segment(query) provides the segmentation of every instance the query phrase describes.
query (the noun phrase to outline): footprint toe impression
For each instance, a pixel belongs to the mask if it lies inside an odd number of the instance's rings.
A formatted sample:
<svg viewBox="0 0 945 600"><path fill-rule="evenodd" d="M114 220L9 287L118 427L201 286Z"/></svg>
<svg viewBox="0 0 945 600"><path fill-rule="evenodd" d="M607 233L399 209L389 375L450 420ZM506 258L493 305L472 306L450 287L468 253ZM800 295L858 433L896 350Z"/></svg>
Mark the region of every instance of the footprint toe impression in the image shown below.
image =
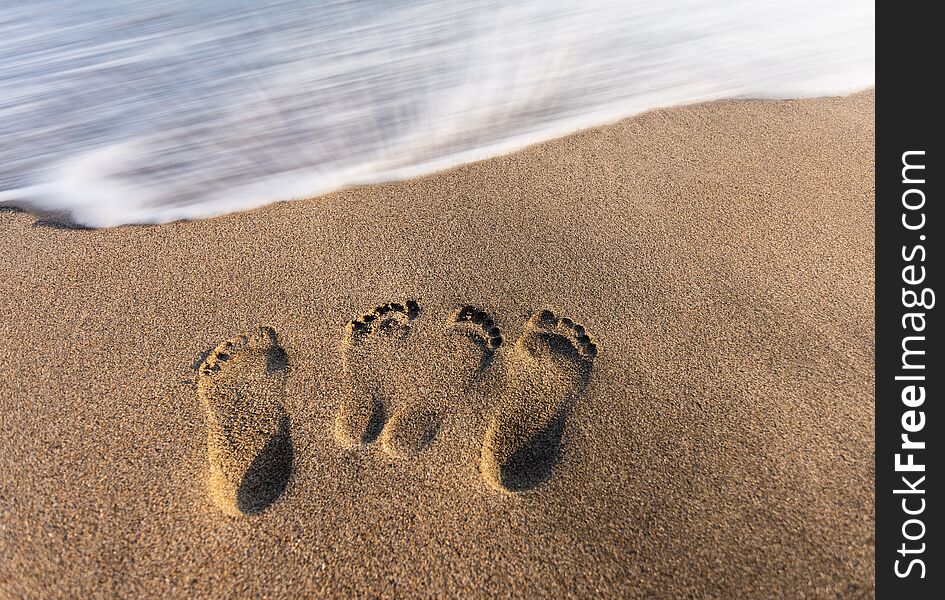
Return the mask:
<svg viewBox="0 0 945 600"><path fill-rule="evenodd" d="M477 368L481 370L486 368L503 342L501 331L492 318L487 312L468 305L464 305L453 312L448 319L448 324L454 331L463 335L480 349L480 362Z"/></svg>
<svg viewBox="0 0 945 600"><path fill-rule="evenodd" d="M211 499L224 512L232 515L255 514L265 509L283 493L291 474L293 459L288 416L284 408L284 391L287 366L286 354L279 345L275 331L267 327L260 327L254 331L223 342L212 351L199 367L197 391L206 414L208 436L209 490Z"/></svg>
<svg viewBox="0 0 945 600"><path fill-rule="evenodd" d="M583 327L566 318L560 319L549 310L542 310L530 318L522 335L516 342L511 352L507 389L488 425L482 448L481 471L486 482L495 489L515 492L533 488L548 478L559 455L565 419L572 402L581 395L587 384L597 349Z"/></svg>

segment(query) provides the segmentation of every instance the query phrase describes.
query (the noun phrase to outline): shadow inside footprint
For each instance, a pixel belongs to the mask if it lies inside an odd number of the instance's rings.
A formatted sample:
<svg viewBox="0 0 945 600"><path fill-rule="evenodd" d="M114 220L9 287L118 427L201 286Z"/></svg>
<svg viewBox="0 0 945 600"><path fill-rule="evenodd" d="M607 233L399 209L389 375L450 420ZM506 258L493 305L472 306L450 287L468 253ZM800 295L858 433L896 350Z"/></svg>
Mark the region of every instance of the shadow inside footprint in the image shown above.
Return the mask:
<svg viewBox="0 0 945 600"><path fill-rule="evenodd" d="M378 439L387 421L388 417L385 404L374 398L372 401L373 408L362 439L362 443L372 443Z"/></svg>
<svg viewBox="0 0 945 600"><path fill-rule="evenodd" d="M294 453L290 433L290 422L288 416L283 416L278 431L260 452L247 470L238 488L236 502L239 512L250 515L262 512L280 496L287 486L292 470L294 459Z"/></svg>
<svg viewBox="0 0 945 600"><path fill-rule="evenodd" d="M500 472L502 486L510 491L519 492L531 489L546 481L551 475L554 467L560 458L562 446L561 441L567 415L562 411L549 423L547 427L530 438L528 442L516 451L502 466Z"/></svg>
<svg viewBox="0 0 945 600"><path fill-rule="evenodd" d="M273 373L287 371L288 369L288 357L284 349L278 346L274 346L266 355L266 365L268 373Z"/></svg>
<svg viewBox="0 0 945 600"><path fill-rule="evenodd" d="M485 372L492 364L495 357L494 350L490 348L487 341L477 337L470 336L471 340L481 352L478 358L478 363L475 368L475 375L478 376Z"/></svg>

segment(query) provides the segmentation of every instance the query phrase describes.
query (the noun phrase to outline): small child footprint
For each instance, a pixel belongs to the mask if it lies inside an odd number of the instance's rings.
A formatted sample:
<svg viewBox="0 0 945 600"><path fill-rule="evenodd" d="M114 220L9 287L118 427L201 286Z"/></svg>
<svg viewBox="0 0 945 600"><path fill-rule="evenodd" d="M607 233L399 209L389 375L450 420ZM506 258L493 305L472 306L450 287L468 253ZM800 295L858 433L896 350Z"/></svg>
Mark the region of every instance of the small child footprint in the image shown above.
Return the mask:
<svg viewBox="0 0 945 600"><path fill-rule="evenodd" d="M440 381L446 384L447 404L460 413L470 417L482 410L482 402L493 396L494 371L490 368L503 341L502 333L491 316L485 311L470 305L464 305L451 312L447 319L446 335L440 345L441 358L438 362L437 376Z"/></svg>
<svg viewBox="0 0 945 600"><path fill-rule="evenodd" d="M559 319L550 310L542 310L530 318L523 333L511 351L507 389L488 425L483 444L480 467L486 482L495 489L506 491L520 491L532 488L548 478L559 453L565 418L571 403L580 396L587 384L597 349L583 327L566 318Z"/></svg>
<svg viewBox="0 0 945 600"><path fill-rule="evenodd" d="M207 445L210 469L209 486L210 497L221 510L231 515L252 514L262 511L278 498L285 489L292 469L293 453L289 432L289 419L284 407L284 391L287 362L285 353L279 345L275 331L268 327L260 327L253 332L227 340L211 351L198 369L197 393L206 414L208 438Z"/></svg>
<svg viewBox="0 0 945 600"><path fill-rule="evenodd" d="M342 446L348 448L380 438L382 446L389 454L401 457L417 453L433 439L437 425L437 415L418 402L403 402L391 416L387 414L391 409L390 397L398 387L397 379L409 365L410 355L409 346L412 323L420 314L420 307L415 300L392 302L377 307L346 325L342 341L341 356L345 387L345 395L336 417L335 438Z"/></svg>

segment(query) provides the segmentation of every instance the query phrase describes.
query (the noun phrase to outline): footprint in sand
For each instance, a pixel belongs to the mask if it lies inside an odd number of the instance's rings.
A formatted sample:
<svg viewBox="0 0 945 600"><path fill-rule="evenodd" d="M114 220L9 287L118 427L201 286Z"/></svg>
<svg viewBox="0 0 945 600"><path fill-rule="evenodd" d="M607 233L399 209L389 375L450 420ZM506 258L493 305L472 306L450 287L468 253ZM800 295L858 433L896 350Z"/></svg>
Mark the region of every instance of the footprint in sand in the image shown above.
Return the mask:
<svg viewBox="0 0 945 600"><path fill-rule="evenodd" d="M284 393L287 359L274 331L267 327L261 327L250 333L227 340L211 351L198 370L198 395L206 413L210 472L209 491L212 500L225 513L236 515L259 513L275 501L285 489L292 469L293 453L289 430L289 419L284 407Z"/></svg>
<svg viewBox="0 0 945 600"><path fill-rule="evenodd" d="M485 312L466 305L450 314L445 329L425 331L423 336L416 335L414 321L420 316L420 307L415 300L382 304L346 325L341 348L345 395L336 417L335 437L345 449L379 440L383 450L394 457L407 457L417 454L432 442L439 429L445 407L452 401L451 392L469 382L475 374L487 368L493 354L502 342L501 333ZM454 344L458 353L450 359L442 354L444 344ZM453 372L430 372L448 363L454 366ZM424 381L432 387L410 384ZM471 340L457 344L452 340Z"/></svg>
<svg viewBox="0 0 945 600"><path fill-rule="evenodd" d="M432 440L436 427L435 416L417 403L405 403L388 419L389 404L388 397L395 393L397 380L409 366L409 341L413 321L420 315L420 307L415 300L380 305L346 325L342 339L341 356L345 390L345 395L336 417L335 432L336 440L346 448L373 441L381 435L383 448L392 455L402 456L417 452Z"/></svg>
<svg viewBox="0 0 945 600"><path fill-rule="evenodd" d="M495 489L515 492L532 488L548 478L559 453L565 418L573 401L581 395L587 384L597 348L582 326L566 318L557 318L550 310L542 310L530 318L523 333L512 348L508 372L508 387L487 427L481 455L481 471L487 483Z"/></svg>

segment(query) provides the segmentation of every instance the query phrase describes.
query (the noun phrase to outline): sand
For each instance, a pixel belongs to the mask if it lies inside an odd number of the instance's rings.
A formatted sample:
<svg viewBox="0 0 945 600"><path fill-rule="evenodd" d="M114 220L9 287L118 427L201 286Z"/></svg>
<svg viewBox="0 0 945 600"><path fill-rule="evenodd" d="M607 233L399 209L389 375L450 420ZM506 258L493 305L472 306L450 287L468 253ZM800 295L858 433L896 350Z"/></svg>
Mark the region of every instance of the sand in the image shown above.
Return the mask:
<svg viewBox="0 0 945 600"><path fill-rule="evenodd" d="M0 597L450 596L455 597L870 597L873 589L873 93L849 97L785 102L719 102L660 111L421 179L356 189L197 222L97 230L59 229L22 212L0 211Z"/></svg>

